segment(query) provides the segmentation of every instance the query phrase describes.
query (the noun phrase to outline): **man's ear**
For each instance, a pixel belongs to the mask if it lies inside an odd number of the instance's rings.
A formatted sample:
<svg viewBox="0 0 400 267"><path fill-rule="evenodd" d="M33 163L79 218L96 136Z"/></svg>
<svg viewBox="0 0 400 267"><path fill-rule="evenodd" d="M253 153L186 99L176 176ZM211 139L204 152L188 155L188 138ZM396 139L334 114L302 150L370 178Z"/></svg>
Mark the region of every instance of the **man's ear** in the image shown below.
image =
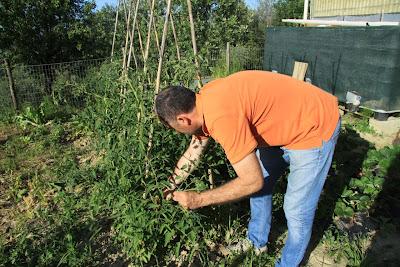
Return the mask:
<svg viewBox="0 0 400 267"><path fill-rule="evenodd" d="M191 125L192 121L191 120L187 115L188 114L181 114L176 117L178 124L183 125Z"/></svg>

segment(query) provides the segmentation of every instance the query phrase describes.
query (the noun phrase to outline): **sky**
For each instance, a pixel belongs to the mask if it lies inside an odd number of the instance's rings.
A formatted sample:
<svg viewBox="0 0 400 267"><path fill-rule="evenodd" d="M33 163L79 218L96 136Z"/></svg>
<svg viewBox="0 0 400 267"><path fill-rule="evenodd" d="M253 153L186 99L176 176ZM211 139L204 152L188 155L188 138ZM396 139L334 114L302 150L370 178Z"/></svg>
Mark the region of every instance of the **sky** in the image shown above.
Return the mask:
<svg viewBox="0 0 400 267"><path fill-rule="evenodd" d="M108 4L114 6L116 6L118 2L118 0L95 0L97 7L97 9L99 9L103 7L104 5ZM257 5L258 0L245 0L246 4L251 8L255 9Z"/></svg>

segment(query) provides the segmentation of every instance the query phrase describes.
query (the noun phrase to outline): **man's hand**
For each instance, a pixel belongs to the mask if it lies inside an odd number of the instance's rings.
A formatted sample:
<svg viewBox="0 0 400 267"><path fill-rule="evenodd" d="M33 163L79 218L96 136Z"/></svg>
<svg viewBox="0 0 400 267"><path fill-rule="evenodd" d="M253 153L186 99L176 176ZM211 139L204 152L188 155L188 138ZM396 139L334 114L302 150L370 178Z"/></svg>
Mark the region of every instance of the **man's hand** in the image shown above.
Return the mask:
<svg viewBox="0 0 400 267"><path fill-rule="evenodd" d="M172 199L174 191L175 191L175 189L167 188L163 190L163 198L168 201Z"/></svg>
<svg viewBox="0 0 400 267"><path fill-rule="evenodd" d="M202 207L201 202L200 193L189 191L175 191L173 194L173 200L179 203L183 208L188 209L196 209Z"/></svg>
<svg viewBox="0 0 400 267"><path fill-rule="evenodd" d="M177 189L178 185L176 183L175 178L174 180L173 176L169 176L171 177L168 177L169 183L170 181L170 186L163 190L163 198L167 200L171 200L174 192Z"/></svg>

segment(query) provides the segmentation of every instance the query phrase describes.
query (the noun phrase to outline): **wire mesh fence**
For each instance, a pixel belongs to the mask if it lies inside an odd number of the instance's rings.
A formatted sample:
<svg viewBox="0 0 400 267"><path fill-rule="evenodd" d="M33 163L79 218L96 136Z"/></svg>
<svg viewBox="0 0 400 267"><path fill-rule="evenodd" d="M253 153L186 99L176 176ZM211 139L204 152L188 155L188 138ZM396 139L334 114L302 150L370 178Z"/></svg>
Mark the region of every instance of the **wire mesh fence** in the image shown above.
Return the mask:
<svg viewBox="0 0 400 267"><path fill-rule="evenodd" d="M82 98L78 96L74 96L72 89L72 85L77 83L85 77L89 70L99 67L106 59L93 59L89 60L82 60L70 62L36 65L13 65L8 73L6 69L7 65L0 65L0 100L2 104L0 109L6 110L13 108L12 93L15 95L15 101L18 108L28 105L37 105L41 103L45 97L51 97L53 102L66 103L77 106L81 106L83 102ZM10 80L13 85L10 85ZM9 76L11 73L11 79Z"/></svg>
<svg viewBox="0 0 400 267"><path fill-rule="evenodd" d="M38 105L43 102L45 98L50 98L51 101L61 105L72 105L76 107L83 107L85 101L81 95L76 93L76 87L83 81L90 71L96 70L108 59L92 59L90 60L82 60L70 62L36 65L14 65L9 68L10 73L7 72L7 68L5 64L0 65L0 100L2 104L0 107L0 112L15 109L12 96L14 94L17 108L22 108L27 105ZM204 76L208 76L208 79L220 77L242 70L259 70L263 69L263 48L248 47L244 46L231 47L227 46L226 48L210 50L205 59L206 63L202 72ZM11 79L13 86L10 86Z"/></svg>
<svg viewBox="0 0 400 267"><path fill-rule="evenodd" d="M208 57L208 63L209 67L208 70L205 70L206 75L216 77L222 77L235 72L243 70L260 70L264 69L263 64L264 49L259 47L245 46L237 46L233 47L228 44L225 48L219 49L211 50Z"/></svg>

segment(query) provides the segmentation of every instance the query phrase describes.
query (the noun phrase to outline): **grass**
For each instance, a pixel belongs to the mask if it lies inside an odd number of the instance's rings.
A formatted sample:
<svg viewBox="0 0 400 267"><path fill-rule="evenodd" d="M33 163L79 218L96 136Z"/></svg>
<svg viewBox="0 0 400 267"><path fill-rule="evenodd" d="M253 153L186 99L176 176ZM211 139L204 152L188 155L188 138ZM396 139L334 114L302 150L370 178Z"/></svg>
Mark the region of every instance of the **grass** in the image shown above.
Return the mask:
<svg viewBox="0 0 400 267"><path fill-rule="evenodd" d="M40 265L48 265L57 253L68 253L58 246L66 241L67 246L71 245L74 241L71 234L67 229L77 224L80 220L74 220L79 213L79 204L87 198L83 194L86 184L73 176L67 176L77 171L78 166L75 161L75 156L80 152L69 143L65 144L63 128L58 125L50 125L52 126L24 129L17 127L9 127L11 134L5 144L1 146L1 154L6 156L0 159L2 200L8 212L5 218L8 222L2 229L2 234L6 237L1 244L2 250L8 254L8 258L0 257L3 264L23 265L35 262ZM60 174L62 169L68 170ZM26 256L21 258L21 254Z"/></svg>

